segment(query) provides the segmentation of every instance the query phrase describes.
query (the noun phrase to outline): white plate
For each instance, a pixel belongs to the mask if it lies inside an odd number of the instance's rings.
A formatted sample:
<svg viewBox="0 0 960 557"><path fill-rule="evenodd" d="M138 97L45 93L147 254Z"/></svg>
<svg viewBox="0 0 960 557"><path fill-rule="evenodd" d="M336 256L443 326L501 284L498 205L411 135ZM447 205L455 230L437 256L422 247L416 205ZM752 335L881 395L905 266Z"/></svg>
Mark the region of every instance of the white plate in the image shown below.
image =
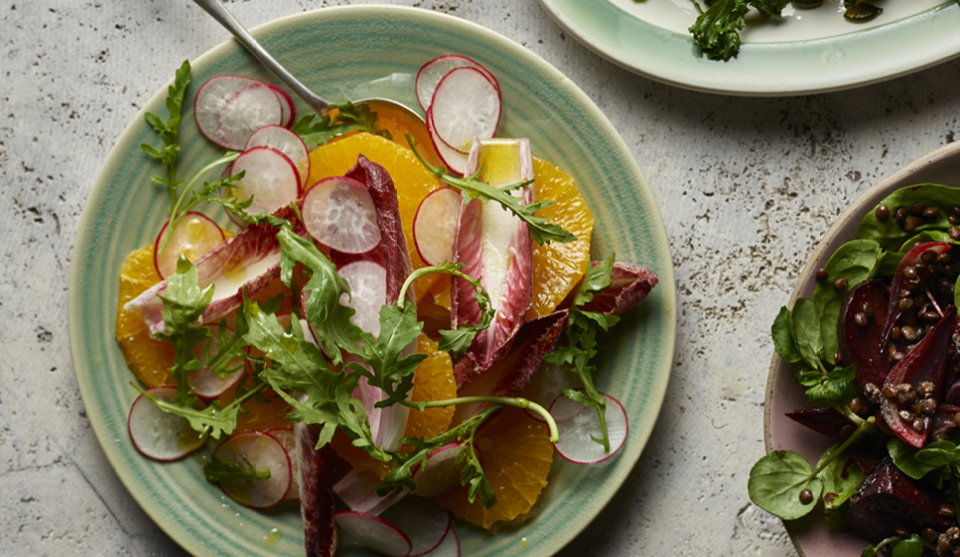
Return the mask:
<svg viewBox="0 0 960 557"><path fill-rule="evenodd" d="M820 8L802 11L788 4L780 21L768 21L751 11L747 26L741 34L742 44L739 56L726 62L707 59L694 45L687 29L696 21L697 13L692 0L540 0L545 10L568 32L593 51L626 69L664 83L700 91L751 96L771 96L816 93L849 88L890 79L940 63L960 55L960 5L954 0L876 0L885 11L872 21L860 24L850 23L842 17L842 0L826 0Z"/></svg>

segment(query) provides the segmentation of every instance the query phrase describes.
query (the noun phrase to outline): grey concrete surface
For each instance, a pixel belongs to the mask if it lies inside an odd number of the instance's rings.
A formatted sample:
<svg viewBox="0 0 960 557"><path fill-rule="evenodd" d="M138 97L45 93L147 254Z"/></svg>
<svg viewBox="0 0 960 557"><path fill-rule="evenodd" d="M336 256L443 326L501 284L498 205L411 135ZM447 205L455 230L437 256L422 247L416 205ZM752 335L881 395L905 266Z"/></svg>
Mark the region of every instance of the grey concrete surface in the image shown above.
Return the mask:
<svg viewBox="0 0 960 557"><path fill-rule="evenodd" d="M768 327L795 282L801 261L843 207L871 184L914 158L954 140L960 129L960 60L879 85L845 92L797 98L751 99L713 96L674 89L631 74L597 57L564 33L533 0L406 0L397 2L445 12L482 24L526 46L568 75L608 115L645 172L661 210L674 255L681 309L674 371L654 435L628 481L606 509L561 555L797 555L779 522L750 503L745 492L749 467L763 454L762 417L765 378L771 350ZM145 101L171 76L170 60L192 59L225 38L221 29L188 0L123 2L104 0L0 0L0 432L0 556L183 555L183 551L151 522L117 481L87 422L70 361L67 318L68 269L78 221L95 175L117 136ZM232 0L228 6L251 26L282 15L340 3L302 0Z"/></svg>

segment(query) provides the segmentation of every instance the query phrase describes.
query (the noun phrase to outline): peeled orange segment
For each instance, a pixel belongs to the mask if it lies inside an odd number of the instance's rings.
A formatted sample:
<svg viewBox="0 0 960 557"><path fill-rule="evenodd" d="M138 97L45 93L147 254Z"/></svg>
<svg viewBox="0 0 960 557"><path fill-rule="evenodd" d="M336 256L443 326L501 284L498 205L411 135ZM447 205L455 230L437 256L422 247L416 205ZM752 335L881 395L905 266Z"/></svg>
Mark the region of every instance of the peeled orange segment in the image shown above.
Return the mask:
<svg viewBox="0 0 960 557"><path fill-rule="evenodd" d="M222 229L218 225L203 214L191 211L185 214L170 234L169 229L170 222L165 223L157 237L154 246L154 261L158 272L161 278L166 278L176 272L177 262L181 255L192 262L226 240Z"/></svg>
<svg viewBox="0 0 960 557"><path fill-rule="evenodd" d="M133 252L128 256L121 268L120 277L118 308L115 331L116 340L122 351L127 364L138 380L149 388L175 384L169 373L169 369L174 363L175 351L169 342L151 337L148 327L140 313L133 309L125 310L124 305L161 280L154 264L154 245L149 245Z"/></svg>
<svg viewBox="0 0 960 557"><path fill-rule="evenodd" d="M356 164L358 156L362 154L375 163L381 166L389 173L397 191L400 215L413 269L427 266L416 251L413 235L413 223L418 206L426 195L442 186L433 175L428 172L410 150L382 137L362 133L341 139L313 150L310 155L310 185L326 178L343 176ZM416 281L414 288L418 301L440 275L429 275ZM394 138L401 142L403 136L392 132Z"/></svg>
<svg viewBox="0 0 960 557"><path fill-rule="evenodd" d="M429 356L419 364L414 377L414 385L411 395L411 401L423 401L451 399L457 396L456 384L453 373L451 358L447 352L438 350L438 345L422 333L418 339L418 352ZM423 411L411 410L408 420L405 437L420 437L427 439L448 431L456 407L451 406L443 408L430 408Z"/></svg>
<svg viewBox="0 0 960 557"><path fill-rule="evenodd" d="M478 496L472 504L467 500L468 486L462 486L436 498L439 503L460 518L488 529L498 522L515 520L530 512L546 484L554 453L549 437L548 427L529 418L522 409L507 408L494 417L477 432L475 441L481 466L497 497L497 504L487 510Z"/></svg>
<svg viewBox="0 0 960 557"><path fill-rule="evenodd" d="M571 176L549 162L533 158L533 165L535 178L534 191L536 200L556 200L552 204L537 212L537 216L548 218L554 223L569 231L577 237L577 241L566 243L551 242L543 245L533 244L533 289L532 306L525 316L527 320L551 314L582 278L589 264L590 244L594 221L592 213L578 190Z"/></svg>

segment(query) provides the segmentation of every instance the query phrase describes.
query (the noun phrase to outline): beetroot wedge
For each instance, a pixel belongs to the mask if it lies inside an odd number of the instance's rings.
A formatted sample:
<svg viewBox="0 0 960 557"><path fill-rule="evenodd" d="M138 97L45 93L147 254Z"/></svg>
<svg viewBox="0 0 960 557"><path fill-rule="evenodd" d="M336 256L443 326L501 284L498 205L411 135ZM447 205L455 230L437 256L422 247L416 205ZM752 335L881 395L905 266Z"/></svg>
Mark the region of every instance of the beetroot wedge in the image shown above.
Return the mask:
<svg viewBox="0 0 960 557"><path fill-rule="evenodd" d="M903 312L900 303L902 298L912 299L916 294L922 291L919 287L923 287L926 278L929 272L927 251L937 256L949 252L951 248L950 244L933 242L916 245L902 258L891 284L890 296L883 337L888 340L892 330ZM915 276L911 278L905 274L909 272Z"/></svg>
<svg viewBox="0 0 960 557"><path fill-rule="evenodd" d="M299 422L293 427L297 443L296 454L299 463L301 512L304 525L304 540L307 557L332 557L335 553L337 545L337 531L334 518L336 502L332 486L334 454L329 446L319 450L315 450L320 428L317 424L308 425Z"/></svg>
<svg viewBox="0 0 960 557"><path fill-rule="evenodd" d="M856 380L861 388L869 382L880 387L890 371L891 363L883 351L886 338L884 334L890 295L883 281L876 279L869 279L855 286L847 295L842 306L838 326L838 334L840 350L845 364L857 365ZM862 314L860 324L857 323L858 314ZM867 320L866 326L861 323L864 316Z"/></svg>
<svg viewBox="0 0 960 557"><path fill-rule="evenodd" d="M888 456L876 464L867 474L862 484L851 498L846 520L852 531L873 544L894 534L898 528L905 528L912 532L918 532L928 527L941 532L951 525L951 521L939 514L940 505L946 502L937 490L929 490L911 480L896 467Z"/></svg>
<svg viewBox="0 0 960 557"><path fill-rule="evenodd" d="M382 263L385 270L386 289L385 304L390 305L398 301L403 283L413 270L400 218L397 192L390 175L380 166L360 154L355 166L345 176L365 185L374 203L377 223L380 233L382 250L378 255L382 256ZM353 393L354 398L360 400L367 414L375 444L387 450L396 450L405 431L410 409L397 403L384 408L376 408L374 404L386 398L386 394L378 387L370 385L363 377ZM413 344L405 349L404 355L415 352L417 346ZM409 289L407 295L408 302L415 303L413 290ZM377 322L377 331L367 330L375 334L380 330Z"/></svg>
<svg viewBox="0 0 960 557"><path fill-rule="evenodd" d="M844 435L844 429L850 427L850 420L834 408L802 408L784 414L789 418L821 434L838 441L844 441L848 435Z"/></svg>
<svg viewBox="0 0 960 557"><path fill-rule="evenodd" d="M499 359L497 363L484 373L470 376L463 383L459 383L460 375L455 367L455 374L458 379L458 396L517 396L530 382L539 370L545 355L553 350L560 335L566 328L568 311L562 310L526 323L520 329L508 345L510 349ZM457 405L453 423L458 423L478 412L488 405L484 404Z"/></svg>
<svg viewBox="0 0 960 557"><path fill-rule="evenodd" d="M938 405L936 413L933 415L930 426L930 439L934 441L944 439L957 427L956 418L957 413L960 412L960 407L945 403Z"/></svg>
<svg viewBox="0 0 960 557"><path fill-rule="evenodd" d="M456 260L464 265L461 272L479 279L490 295L496 315L488 328L478 334L464 356L458 383L483 373L495 363L519 328L532 301L532 243L527 225L497 203L474 200L464 205L460 218L455 253ZM528 140L493 140L475 141L468 162L467 175L483 169L479 179L497 188L534 177ZM466 281L453 277L451 290L452 328L481 322L481 313L472 288ZM532 189L528 186L518 191L527 203L534 201Z"/></svg>
<svg viewBox="0 0 960 557"><path fill-rule="evenodd" d="M921 382L933 382L934 399L940 393L948 351L952 345L952 337L957 327L957 310L952 305L933 329L903 357L886 378L883 388L907 384L911 385L916 392ZM912 415L909 411L910 404L901 405L896 398L890 399L884 398L881 408L883 417L889 427L900 439L916 448L922 448L925 444L931 420L927 415ZM916 427L922 420L923 428Z"/></svg>
<svg viewBox="0 0 960 557"><path fill-rule="evenodd" d="M241 305L244 289L248 297L254 295L279 276L280 247L276 239L276 229L268 224L250 225L239 233L211 250L194 262L197 269L199 286L214 285L213 300L200 318L200 324L217 321ZM135 309L141 313L151 333L165 330L162 314L163 302L159 296L165 292L167 284L165 279L126 304L125 309ZM275 215L292 221L296 232L302 235L303 231L292 209L285 207L277 211Z"/></svg>

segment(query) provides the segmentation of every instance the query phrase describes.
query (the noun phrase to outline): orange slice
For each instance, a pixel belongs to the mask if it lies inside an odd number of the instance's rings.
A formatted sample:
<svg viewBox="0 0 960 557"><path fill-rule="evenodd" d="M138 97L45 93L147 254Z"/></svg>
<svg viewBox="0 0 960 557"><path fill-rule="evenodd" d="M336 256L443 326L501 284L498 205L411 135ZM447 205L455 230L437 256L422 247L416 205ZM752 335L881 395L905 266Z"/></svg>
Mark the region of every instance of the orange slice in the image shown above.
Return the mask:
<svg viewBox="0 0 960 557"><path fill-rule="evenodd" d="M548 218L576 236L578 240L568 243L552 243L533 246L533 287L532 306L526 316L527 320L547 315L553 311L585 274L590 258L590 244L594 221L593 216L584 199L580 194L571 176L549 162L533 158L535 200L554 200L556 202L537 212L537 216Z"/></svg>
<svg viewBox="0 0 960 557"><path fill-rule="evenodd" d="M151 337L147 326L140 313L135 310L124 310L123 305L162 280L154 267L154 248L152 244L130 254L121 267L117 318L115 329L115 336L129 368L147 388L175 384L169 373L169 369L173 364L175 355L173 347L169 342Z"/></svg>
<svg viewBox="0 0 960 557"><path fill-rule="evenodd" d="M415 373L411 401L443 400L456 397L456 384L449 355L437 349L437 344L422 334L418 340L418 352L428 354L427 358L420 363ZM448 430L455 408L451 406L446 408L431 408L423 411L411 410L404 436L430 438ZM391 465L375 460L363 449L352 446L351 441L346 435L338 431L332 440L332 444L338 455L349 463L356 472L372 472L382 479L389 473Z"/></svg>
<svg viewBox="0 0 960 557"><path fill-rule="evenodd" d="M385 169L390 175L397 190L400 215L412 264L414 269L426 266L417 252L413 238L413 220L420 203L427 194L440 187L438 181L426 170L409 149L382 137L363 133L340 139L316 149L310 154L310 173L308 182L311 186L321 179L343 175L356 164L358 155L362 154ZM427 275L414 285L418 301L439 275Z"/></svg>
<svg viewBox="0 0 960 557"><path fill-rule="evenodd" d="M497 496L497 504L486 510L479 496L470 504L467 497L468 487L460 487L436 498L440 504L454 513L457 517L488 529L498 522L522 519L532 508L546 484L553 458L554 450L550 442L547 425L533 420L521 409L507 408L483 425L476 435L475 441L480 463Z"/></svg>

